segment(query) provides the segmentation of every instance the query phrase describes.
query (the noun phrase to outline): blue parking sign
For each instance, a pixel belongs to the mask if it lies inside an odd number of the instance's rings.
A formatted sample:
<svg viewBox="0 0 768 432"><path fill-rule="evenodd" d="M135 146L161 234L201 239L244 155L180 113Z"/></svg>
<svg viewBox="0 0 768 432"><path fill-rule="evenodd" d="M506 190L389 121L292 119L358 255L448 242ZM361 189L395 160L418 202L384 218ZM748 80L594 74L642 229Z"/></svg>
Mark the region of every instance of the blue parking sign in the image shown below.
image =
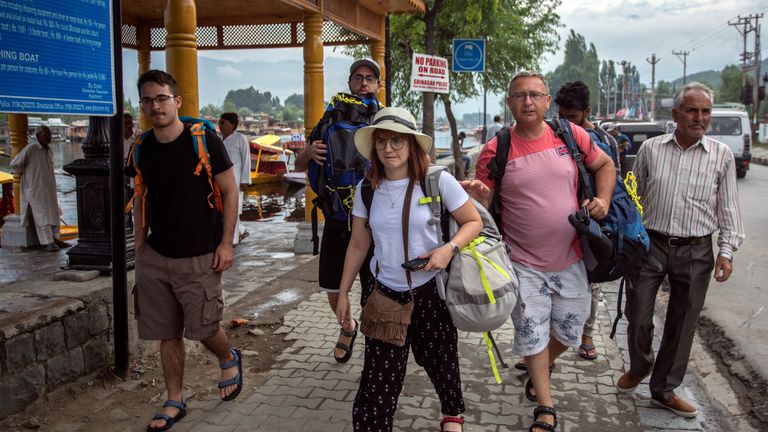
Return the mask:
<svg viewBox="0 0 768 432"><path fill-rule="evenodd" d="M453 39L453 53L452 70L455 72L485 72L485 39Z"/></svg>

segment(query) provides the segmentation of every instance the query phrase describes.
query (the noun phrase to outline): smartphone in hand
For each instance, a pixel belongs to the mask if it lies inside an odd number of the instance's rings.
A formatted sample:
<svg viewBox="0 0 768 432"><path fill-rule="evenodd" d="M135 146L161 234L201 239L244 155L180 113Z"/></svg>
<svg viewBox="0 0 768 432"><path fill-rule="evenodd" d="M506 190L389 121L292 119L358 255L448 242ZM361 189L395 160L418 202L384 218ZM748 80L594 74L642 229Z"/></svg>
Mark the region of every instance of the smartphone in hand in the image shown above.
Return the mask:
<svg viewBox="0 0 768 432"><path fill-rule="evenodd" d="M429 261L429 258L418 258L411 260L404 263L401 266L405 269L413 272L414 271L420 270L426 266Z"/></svg>

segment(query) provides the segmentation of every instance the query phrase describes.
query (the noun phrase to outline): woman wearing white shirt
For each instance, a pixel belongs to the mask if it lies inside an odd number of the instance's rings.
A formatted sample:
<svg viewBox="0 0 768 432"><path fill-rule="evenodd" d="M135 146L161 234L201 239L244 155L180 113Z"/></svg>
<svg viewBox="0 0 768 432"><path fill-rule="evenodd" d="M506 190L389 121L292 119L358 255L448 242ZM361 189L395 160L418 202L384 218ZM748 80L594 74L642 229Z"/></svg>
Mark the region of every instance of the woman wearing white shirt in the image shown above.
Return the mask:
<svg viewBox="0 0 768 432"><path fill-rule="evenodd" d="M434 226L427 223L432 216L429 206L418 203L423 194L418 182L426 176L429 163L428 153L432 146L432 138L416 131L415 119L407 110L400 108L386 108L378 112L371 125L356 131L355 142L358 151L371 161L371 168L367 178L374 192L369 215L362 198L362 181L355 192L351 240L346 254L336 313L339 323L343 325L353 320L348 294L356 275L362 265L372 240L375 246L371 267L377 285L382 294L401 303L414 299L414 306L404 346L400 347L366 336L363 372L353 408L353 426L355 431L391 431L393 417L404 380L409 352L412 348L417 363L423 367L432 381L440 400L442 414L441 431L462 431L463 418L458 416L465 411L461 388L457 344L457 331L452 322L444 301L439 298L435 281L436 273L448 265L455 252L476 237L482 228L481 218L465 192L451 175L442 175L439 182L440 196L443 204L461 226L449 243L438 245ZM402 214L409 186L412 188L408 221L408 259L419 257L430 259L425 267L408 275L401 265L406 260L403 239ZM374 289L374 279L363 289L362 304Z"/></svg>

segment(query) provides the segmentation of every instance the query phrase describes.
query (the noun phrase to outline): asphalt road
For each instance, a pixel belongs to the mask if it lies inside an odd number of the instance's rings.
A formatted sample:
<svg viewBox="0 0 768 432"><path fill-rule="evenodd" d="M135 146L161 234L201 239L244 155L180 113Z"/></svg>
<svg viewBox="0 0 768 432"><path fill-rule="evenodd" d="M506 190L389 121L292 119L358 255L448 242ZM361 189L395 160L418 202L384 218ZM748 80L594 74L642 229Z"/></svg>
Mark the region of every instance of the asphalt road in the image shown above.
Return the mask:
<svg viewBox="0 0 768 432"><path fill-rule="evenodd" d="M703 314L724 330L727 337L734 341L737 350L742 354L749 365L764 378L768 377L768 362L764 362L768 355L768 246L768 177L768 166L752 165L745 179L738 180L741 209L747 237L734 257L734 271L730 279L722 284L713 280L710 286Z"/></svg>

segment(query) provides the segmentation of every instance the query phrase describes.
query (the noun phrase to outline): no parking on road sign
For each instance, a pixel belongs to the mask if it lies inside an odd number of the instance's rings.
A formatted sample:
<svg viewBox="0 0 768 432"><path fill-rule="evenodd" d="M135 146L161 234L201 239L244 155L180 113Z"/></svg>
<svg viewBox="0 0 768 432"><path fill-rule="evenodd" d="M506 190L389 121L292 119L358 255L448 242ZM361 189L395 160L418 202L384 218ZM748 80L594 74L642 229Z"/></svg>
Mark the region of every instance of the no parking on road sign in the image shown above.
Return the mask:
<svg viewBox="0 0 768 432"><path fill-rule="evenodd" d="M452 70L455 72L485 72L485 39L453 39L453 53Z"/></svg>

